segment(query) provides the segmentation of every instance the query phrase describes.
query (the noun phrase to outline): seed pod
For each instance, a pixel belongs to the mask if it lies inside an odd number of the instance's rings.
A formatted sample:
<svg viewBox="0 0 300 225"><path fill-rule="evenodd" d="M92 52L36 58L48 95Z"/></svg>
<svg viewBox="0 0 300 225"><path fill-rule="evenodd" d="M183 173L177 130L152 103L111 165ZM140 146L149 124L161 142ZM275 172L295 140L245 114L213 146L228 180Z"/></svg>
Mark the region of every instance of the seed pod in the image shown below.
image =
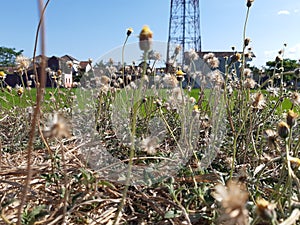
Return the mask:
<svg viewBox="0 0 300 225"><path fill-rule="evenodd" d="M296 125L296 120L298 116L299 115L292 110L289 110L288 114L287 115L287 123L289 126L291 128Z"/></svg>
<svg viewBox="0 0 300 225"><path fill-rule="evenodd" d="M288 124L282 121L278 124L278 133L280 137L284 138L284 139L288 137L289 135L290 130Z"/></svg>

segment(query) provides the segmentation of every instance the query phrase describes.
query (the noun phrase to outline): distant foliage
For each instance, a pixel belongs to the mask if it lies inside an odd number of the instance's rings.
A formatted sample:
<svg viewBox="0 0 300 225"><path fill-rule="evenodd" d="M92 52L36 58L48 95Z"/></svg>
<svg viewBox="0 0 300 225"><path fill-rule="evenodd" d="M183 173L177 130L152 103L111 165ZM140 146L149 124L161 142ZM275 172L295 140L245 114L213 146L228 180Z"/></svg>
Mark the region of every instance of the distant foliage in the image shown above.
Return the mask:
<svg viewBox="0 0 300 225"><path fill-rule="evenodd" d="M23 50L18 51L17 52L15 48L11 48L5 47L1 46L3 47L0 47L0 67L4 67L13 66L15 65L15 61L16 57L22 54Z"/></svg>

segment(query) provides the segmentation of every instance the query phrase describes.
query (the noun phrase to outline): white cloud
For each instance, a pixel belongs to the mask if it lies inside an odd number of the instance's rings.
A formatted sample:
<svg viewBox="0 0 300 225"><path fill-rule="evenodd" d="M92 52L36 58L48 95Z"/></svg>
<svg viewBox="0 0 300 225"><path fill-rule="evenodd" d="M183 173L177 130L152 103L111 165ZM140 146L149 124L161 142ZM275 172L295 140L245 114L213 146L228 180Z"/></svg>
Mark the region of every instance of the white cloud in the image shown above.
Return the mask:
<svg viewBox="0 0 300 225"><path fill-rule="evenodd" d="M287 10L281 10L276 13L279 15L288 15L291 13Z"/></svg>
<svg viewBox="0 0 300 225"><path fill-rule="evenodd" d="M295 9L294 12L294 13L298 13L299 11L299 9Z"/></svg>

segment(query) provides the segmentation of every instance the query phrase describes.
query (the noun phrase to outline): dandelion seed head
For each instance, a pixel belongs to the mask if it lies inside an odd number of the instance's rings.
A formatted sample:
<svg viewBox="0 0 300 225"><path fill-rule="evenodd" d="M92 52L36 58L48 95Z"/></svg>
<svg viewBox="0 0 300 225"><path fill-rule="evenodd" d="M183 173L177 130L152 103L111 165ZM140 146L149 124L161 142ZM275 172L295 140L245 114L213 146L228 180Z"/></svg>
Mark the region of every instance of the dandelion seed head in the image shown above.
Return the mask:
<svg viewBox="0 0 300 225"><path fill-rule="evenodd" d="M248 199L248 193L246 192L246 188L244 184L239 183L235 181L229 181L226 186L220 184L216 186L215 185L215 190L213 194L213 197L219 202L220 202L225 212L224 218L225 217L229 220L233 220L237 222L236 224L247 224L246 222L248 219L248 212L246 208L246 204Z"/></svg>

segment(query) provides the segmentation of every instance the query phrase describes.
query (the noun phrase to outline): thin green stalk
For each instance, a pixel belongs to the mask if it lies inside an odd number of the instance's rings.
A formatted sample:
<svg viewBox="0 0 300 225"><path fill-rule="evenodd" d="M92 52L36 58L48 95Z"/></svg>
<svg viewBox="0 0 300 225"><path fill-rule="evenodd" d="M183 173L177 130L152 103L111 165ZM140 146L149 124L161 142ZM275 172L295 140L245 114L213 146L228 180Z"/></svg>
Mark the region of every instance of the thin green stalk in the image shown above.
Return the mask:
<svg viewBox="0 0 300 225"><path fill-rule="evenodd" d="M242 120L244 110L246 107L247 101L249 100L247 96L246 100L245 102L244 95L244 83L245 79L244 75L245 63L245 52L246 46L245 42L246 36L246 30L249 16L250 8L249 6L247 9L246 18L244 23L243 32L243 41L242 58L242 63L240 73L241 73L240 76L241 76L240 83L241 88L239 90L241 91L239 91L241 99L241 118Z"/></svg>
<svg viewBox="0 0 300 225"><path fill-rule="evenodd" d="M124 206L125 204L129 186L130 184L132 171L133 165L133 161L135 154L135 139L136 133L137 117L139 106L140 105L135 105L134 100L135 102L135 98L133 96L132 101L132 107L131 130L130 137L131 145L130 149L128 166L127 175L121 201L118 207L118 208L113 225L115 225L119 224ZM140 91L143 87L143 80L146 70L145 71L147 56L147 51L144 51L144 68L139 89Z"/></svg>
<svg viewBox="0 0 300 225"><path fill-rule="evenodd" d="M124 57L125 47L128 39L129 37L129 35L127 35L123 45L122 48L122 72L123 82L125 82L125 72Z"/></svg>
<svg viewBox="0 0 300 225"><path fill-rule="evenodd" d="M237 141L241 133L244 128L246 121L247 120L243 120L243 122L239 129L234 138L233 145L233 156L231 168L230 175L230 179L232 178L234 169L235 169L235 165L237 150ZM251 109L250 107L247 111L247 115L246 113L245 117L246 119Z"/></svg>

